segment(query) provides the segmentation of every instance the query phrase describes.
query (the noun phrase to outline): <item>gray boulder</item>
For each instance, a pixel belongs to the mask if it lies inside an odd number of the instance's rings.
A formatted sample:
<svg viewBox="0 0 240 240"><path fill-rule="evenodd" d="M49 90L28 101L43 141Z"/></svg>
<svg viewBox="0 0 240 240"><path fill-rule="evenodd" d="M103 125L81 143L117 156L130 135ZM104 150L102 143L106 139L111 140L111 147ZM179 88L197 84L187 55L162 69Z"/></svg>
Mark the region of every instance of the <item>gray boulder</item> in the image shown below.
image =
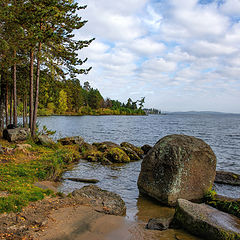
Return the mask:
<svg viewBox="0 0 240 240"><path fill-rule="evenodd" d="M120 196L118 194L104 190L96 186L92 185L88 185L78 190L76 190L72 192L72 196L82 200L84 204L88 204L93 206L97 211L107 213L105 214L118 215L125 215L126 211L126 207L124 202Z"/></svg>
<svg viewBox="0 0 240 240"><path fill-rule="evenodd" d="M16 128L12 129L4 129L3 134L3 138L9 141L10 142L16 142L23 141L27 140L30 136L30 129L28 128Z"/></svg>
<svg viewBox="0 0 240 240"><path fill-rule="evenodd" d="M201 199L213 184L216 171L216 157L209 145L208 145L203 141L194 137L182 135L169 135L159 140L149 153L144 158L141 167L141 171L138 180L138 186L140 193L147 195L154 198L167 205L175 206L178 198L183 198L189 200L194 200Z"/></svg>
<svg viewBox="0 0 240 240"><path fill-rule="evenodd" d="M205 204L197 204L183 199L179 199L174 218L177 223L191 233L198 236L202 237L203 239L216 240L240 240L240 220L236 217L220 211L216 209Z"/></svg>
<svg viewBox="0 0 240 240"><path fill-rule="evenodd" d="M78 136L72 136L74 137L70 137L62 138L58 140L57 141L63 145L76 145L74 144L81 145L83 142L84 144L84 139L82 137Z"/></svg>

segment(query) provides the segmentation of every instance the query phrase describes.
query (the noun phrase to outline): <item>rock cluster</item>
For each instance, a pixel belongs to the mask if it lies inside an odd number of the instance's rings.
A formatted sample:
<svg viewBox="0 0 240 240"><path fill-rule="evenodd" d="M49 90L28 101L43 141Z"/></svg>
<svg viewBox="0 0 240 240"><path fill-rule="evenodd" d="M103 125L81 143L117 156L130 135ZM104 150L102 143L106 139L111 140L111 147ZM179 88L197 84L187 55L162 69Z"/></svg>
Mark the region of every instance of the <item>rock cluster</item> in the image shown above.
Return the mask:
<svg viewBox="0 0 240 240"><path fill-rule="evenodd" d="M95 143L91 144L87 143L80 137L70 137L72 138L67 138L59 139L58 142L64 145L78 145L81 158L87 160L91 162L99 162L103 164L108 165L114 163L128 163L131 161L135 161L140 160L143 158L144 152L140 147L137 147L132 144L125 142L124 142L119 145L115 143L107 141L99 143Z"/></svg>

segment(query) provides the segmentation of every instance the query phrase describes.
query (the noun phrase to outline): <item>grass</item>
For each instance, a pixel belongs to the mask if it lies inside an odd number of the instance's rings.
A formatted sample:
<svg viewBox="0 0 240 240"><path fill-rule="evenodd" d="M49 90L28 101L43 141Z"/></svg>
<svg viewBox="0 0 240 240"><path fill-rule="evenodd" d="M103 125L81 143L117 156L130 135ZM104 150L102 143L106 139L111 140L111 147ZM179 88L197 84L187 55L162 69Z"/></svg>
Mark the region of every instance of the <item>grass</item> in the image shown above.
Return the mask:
<svg viewBox="0 0 240 240"><path fill-rule="evenodd" d="M19 211L30 202L40 200L49 195L53 194L53 192L49 190L44 190L34 186L34 182L46 180L54 180L61 176L61 175L69 166L72 163L77 160L78 152L73 148L67 148L57 145L52 148L37 145L31 141L27 142L33 147L25 153L16 151L10 154L0 154L0 192L4 192L6 196L0 198L0 213L9 212L17 212ZM14 147L14 145L9 145L8 143L1 140L1 145L9 147ZM3 159L5 163L1 163Z"/></svg>

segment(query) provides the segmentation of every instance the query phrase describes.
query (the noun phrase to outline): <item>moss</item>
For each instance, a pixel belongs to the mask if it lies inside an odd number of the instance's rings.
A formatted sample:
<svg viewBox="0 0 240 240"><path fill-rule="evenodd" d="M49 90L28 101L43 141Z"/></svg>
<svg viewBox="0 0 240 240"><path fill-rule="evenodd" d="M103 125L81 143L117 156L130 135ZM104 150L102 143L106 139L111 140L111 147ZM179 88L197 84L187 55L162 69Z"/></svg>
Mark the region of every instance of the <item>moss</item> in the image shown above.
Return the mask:
<svg viewBox="0 0 240 240"><path fill-rule="evenodd" d="M104 158L105 157L111 161L117 163L125 163L130 162L130 158L129 157L122 149L118 148L113 148L111 149L107 152L104 154Z"/></svg>
<svg viewBox="0 0 240 240"><path fill-rule="evenodd" d="M144 151L139 147L134 146L134 145L127 142L124 142L120 144L121 146L122 147L129 148L135 152L136 152L136 153L141 159L143 157L144 153Z"/></svg>
<svg viewBox="0 0 240 240"><path fill-rule="evenodd" d="M85 152L85 159L91 162L96 162L101 161L103 157L103 153L99 151L94 150L90 150L90 151Z"/></svg>
<svg viewBox="0 0 240 240"><path fill-rule="evenodd" d="M122 147L122 149L129 157L131 161L136 161L141 160L141 159L136 152L131 149L126 147Z"/></svg>
<svg viewBox="0 0 240 240"><path fill-rule="evenodd" d="M237 200L223 197L217 195L217 193L213 190L212 190L205 194L204 201L207 204L218 209L227 213L232 214L240 218L240 201L238 198Z"/></svg>

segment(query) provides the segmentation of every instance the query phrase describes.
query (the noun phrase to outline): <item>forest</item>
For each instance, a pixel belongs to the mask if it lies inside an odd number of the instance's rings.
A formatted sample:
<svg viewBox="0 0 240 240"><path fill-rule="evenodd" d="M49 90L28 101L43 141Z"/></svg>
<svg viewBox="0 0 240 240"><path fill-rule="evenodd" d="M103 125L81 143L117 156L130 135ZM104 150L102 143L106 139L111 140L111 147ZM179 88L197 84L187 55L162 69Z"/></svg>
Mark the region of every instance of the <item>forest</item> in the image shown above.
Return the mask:
<svg viewBox="0 0 240 240"><path fill-rule="evenodd" d="M31 129L31 135L35 134L37 119L37 115L50 115L54 114L65 115L82 115L91 114L95 115L108 114L144 114L143 108L144 98L135 102L129 99L126 104L114 100L104 99L98 90L91 87L87 81L81 85L80 80L81 74L87 74L92 68L84 69L84 63L88 60L78 58L80 50L89 46L94 39L82 40L75 39L74 31L83 27L87 22L80 17L81 12L88 6L79 6L78 3L72 0L0 0L0 109L0 128L2 129L10 124L17 127L18 121L18 115L22 116L22 125L27 126Z"/></svg>

